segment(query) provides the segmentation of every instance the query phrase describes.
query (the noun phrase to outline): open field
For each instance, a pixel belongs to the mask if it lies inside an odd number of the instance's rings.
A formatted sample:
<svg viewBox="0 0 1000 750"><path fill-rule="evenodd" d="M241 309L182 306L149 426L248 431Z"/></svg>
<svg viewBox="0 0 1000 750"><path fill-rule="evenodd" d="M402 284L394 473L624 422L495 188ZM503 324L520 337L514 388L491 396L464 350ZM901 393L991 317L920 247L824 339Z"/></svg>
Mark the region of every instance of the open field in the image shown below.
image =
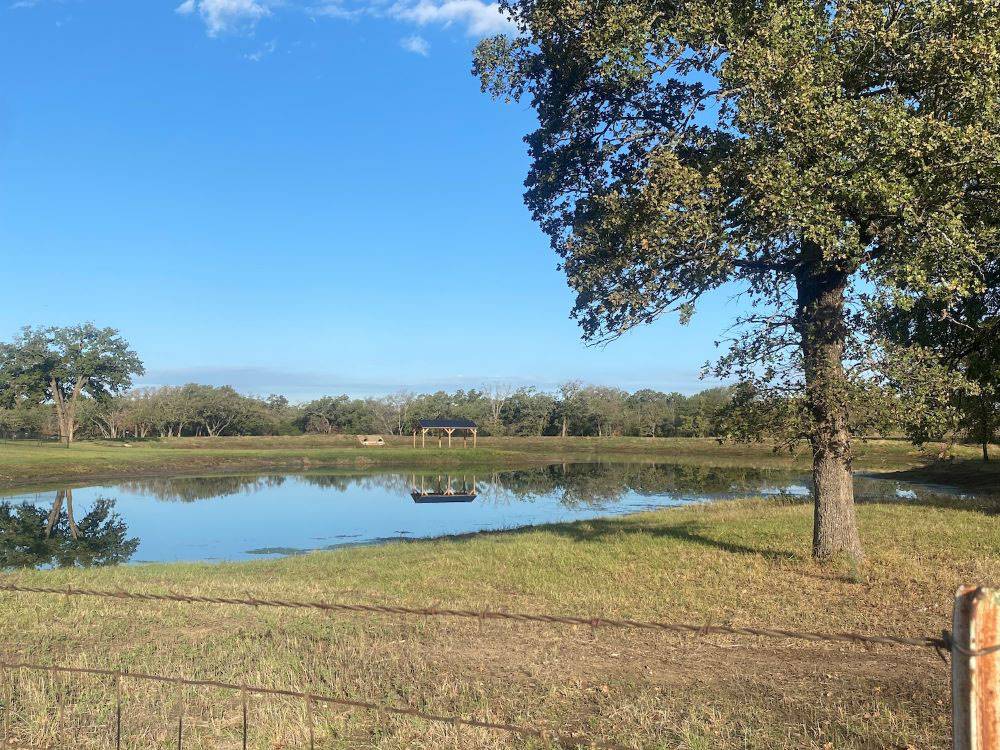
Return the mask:
<svg viewBox="0 0 1000 750"><path fill-rule="evenodd" d="M943 748L950 746L948 668L932 650L828 644L722 636L702 637L582 628L257 608L0 593L0 641L5 659L117 669L297 690L591 736L637 748L726 749ZM949 626L952 593L961 582L996 584L1000 578L1000 520L992 504L937 496L932 504L867 502L857 508L868 559L859 567L818 566L810 558L812 506L794 499L732 501L517 531L356 548L250 563L143 565L88 569L7 572L0 580L29 585L450 607L817 630L933 636ZM562 461L614 460L806 468L809 457L773 453L768 446L720 445L712 439L485 439L478 450L413 449L400 439L383 449L360 449L350 438L312 437L187 439L120 444L0 444L0 482L8 487L178 473L334 468L511 467ZM116 689L110 678L0 671L0 721L12 747L111 747ZM482 748L547 747L506 734L316 705L312 709L316 748ZM959 448L960 459L944 463L900 440L860 443L858 469L985 489L996 488L997 470L975 460L976 450ZM173 685L127 682L123 710L123 748L176 747L178 689ZM193 686L183 690L184 748L241 748L240 694ZM309 747L307 708L300 699L251 698L249 747L273 750Z"/></svg>
<svg viewBox="0 0 1000 750"><path fill-rule="evenodd" d="M167 604L0 593L0 638L8 658L116 668L304 690L567 731L576 730L637 748L944 748L948 746L948 668L931 650L802 643L730 637L682 638L678 636L575 628L342 614L211 605ZM7 574L4 580L47 586L94 587L205 594L453 606L839 631L933 635L948 627L952 593L961 582L997 583L1000 573L1000 518L960 505L865 504L858 511L869 558L857 571L817 566L809 558L811 507L797 502L760 500L722 503L515 532L342 550L265 562L212 565L159 565ZM114 684L106 678L0 673L0 701L12 708L3 718L12 737L34 746L106 747L112 722ZM404 748L531 747L522 740L480 730L315 708L316 747ZM123 711L125 747L175 747L177 689L129 682ZM184 690L185 748L239 748L240 695L202 688ZM307 748L303 701L253 698L250 711L251 748Z"/></svg>
<svg viewBox="0 0 1000 750"><path fill-rule="evenodd" d="M297 436L293 437L252 437L186 438L132 442L90 441L65 445L28 442L0 442L0 488L168 474L201 474L213 472L295 470L344 467L419 468L505 468L565 461L617 460L708 463L714 465L809 466L810 455L775 452L770 445L721 444L712 438L482 438L478 449L463 449L459 440L454 448L412 448L410 438L390 438L386 448L361 448L351 436ZM977 459L979 449L957 446L955 461L936 462L937 445L919 449L902 440L857 441L857 470L885 472L908 472L907 477L984 489L1000 485L1000 463L984 464Z"/></svg>

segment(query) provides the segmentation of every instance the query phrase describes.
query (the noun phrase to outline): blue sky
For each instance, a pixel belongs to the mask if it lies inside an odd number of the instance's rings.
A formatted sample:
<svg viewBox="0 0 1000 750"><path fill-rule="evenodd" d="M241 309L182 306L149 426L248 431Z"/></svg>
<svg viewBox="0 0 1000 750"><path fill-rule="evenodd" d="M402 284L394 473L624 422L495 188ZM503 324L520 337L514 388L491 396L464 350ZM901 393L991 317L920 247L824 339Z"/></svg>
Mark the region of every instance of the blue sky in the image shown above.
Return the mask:
<svg viewBox="0 0 1000 750"><path fill-rule="evenodd" d="M520 198L528 164L522 138L534 125L530 107L492 102L469 73L475 41L505 28L494 6L475 0L143 0L10 0L0 10L0 257L4 281L0 339L10 338L22 325L67 324L87 320L119 328L146 362L145 384L230 383L249 393L283 392L297 401L326 393L373 394L395 390L468 387L496 381L550 388L565 379L689 392L705 387L697 375L737 307L724 292L707 299L691 325L681 327L673 316L601 348L586 347L568 314L573 300L546 239L532 222Z"/></svg>

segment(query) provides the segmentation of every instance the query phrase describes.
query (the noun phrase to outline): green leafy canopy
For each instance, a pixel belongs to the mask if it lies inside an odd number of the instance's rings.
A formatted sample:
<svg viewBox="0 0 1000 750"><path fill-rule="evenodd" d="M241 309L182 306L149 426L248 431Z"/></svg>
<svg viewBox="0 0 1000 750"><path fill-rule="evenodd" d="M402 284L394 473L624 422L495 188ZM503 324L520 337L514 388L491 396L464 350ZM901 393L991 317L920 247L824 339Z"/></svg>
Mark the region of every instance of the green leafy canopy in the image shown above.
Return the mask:
<svg viewBox="0 0 1000 750"><path fill-rule="evenodd" d="M806 263L804 248L816 247L819 268L850 278L854 290L896 287L947 304L983 287L982 265L999 247L995 213L1000 193L1000 4L993 0L958 0L810 2L683 0L500 0L521 34L484 40L476 50L474 69L486 91L504 99L530 99L540 124L526 139L533 165L526 182L526 203L550 238L577 297L573 313L589 339L614 337L671 309L688 316L701 295L730 281L742 284L762 311L746 321L779 334L776 345L753 353L758 366L795 347L779 333L795 325L792 285ZM853 332L861 329L864 319L847 317Z"/></svg>

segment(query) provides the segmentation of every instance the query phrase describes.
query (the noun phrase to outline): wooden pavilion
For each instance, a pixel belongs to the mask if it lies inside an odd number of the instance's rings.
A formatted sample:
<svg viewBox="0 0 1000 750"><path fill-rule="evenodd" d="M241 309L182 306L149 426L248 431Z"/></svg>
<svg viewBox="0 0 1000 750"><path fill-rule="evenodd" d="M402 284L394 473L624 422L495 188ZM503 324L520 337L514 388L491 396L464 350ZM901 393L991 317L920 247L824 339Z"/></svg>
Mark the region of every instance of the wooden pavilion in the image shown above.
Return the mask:
<svg viewBox="0 0 1000 750"><path fill-rule="evenodd" d="M457 431L463 432L463 448L468 446L468 436L472 436L474 449L477 444L478 427L474 421L466 419L421 419L418 423L418 428L413 433L413 444L416 448L416 438L418 429L421 435L421 447L425 447L427 432L436 431L438 438L438 447L441 447L442 436L446 435L448 447L452 447L452 435Z"/></svg>

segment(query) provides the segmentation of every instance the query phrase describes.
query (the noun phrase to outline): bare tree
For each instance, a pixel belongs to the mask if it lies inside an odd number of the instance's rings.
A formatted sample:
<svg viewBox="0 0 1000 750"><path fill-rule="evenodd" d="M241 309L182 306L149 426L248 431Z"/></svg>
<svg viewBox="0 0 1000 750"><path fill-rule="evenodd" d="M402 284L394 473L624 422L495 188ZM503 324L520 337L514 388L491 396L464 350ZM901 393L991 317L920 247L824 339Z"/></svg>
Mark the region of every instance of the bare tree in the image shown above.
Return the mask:
<svg viewBox="0 0 1000 750"><path fill-rule="evenodd" d="M502 418L503 409L515 392L513 385L502 383L495 383L483 387L483 392L489 403L489 427L491 434L497 435L503 433L504 429Z"/></svg>
<svg viewBox="0 0 1000 750"><path fill-rule="evenodd" d="M365 403L380 431L393 435L402 435L407 424L409 413L416 397L411 392L400 390L396 392L383 397L366 399Z"/></svg>

